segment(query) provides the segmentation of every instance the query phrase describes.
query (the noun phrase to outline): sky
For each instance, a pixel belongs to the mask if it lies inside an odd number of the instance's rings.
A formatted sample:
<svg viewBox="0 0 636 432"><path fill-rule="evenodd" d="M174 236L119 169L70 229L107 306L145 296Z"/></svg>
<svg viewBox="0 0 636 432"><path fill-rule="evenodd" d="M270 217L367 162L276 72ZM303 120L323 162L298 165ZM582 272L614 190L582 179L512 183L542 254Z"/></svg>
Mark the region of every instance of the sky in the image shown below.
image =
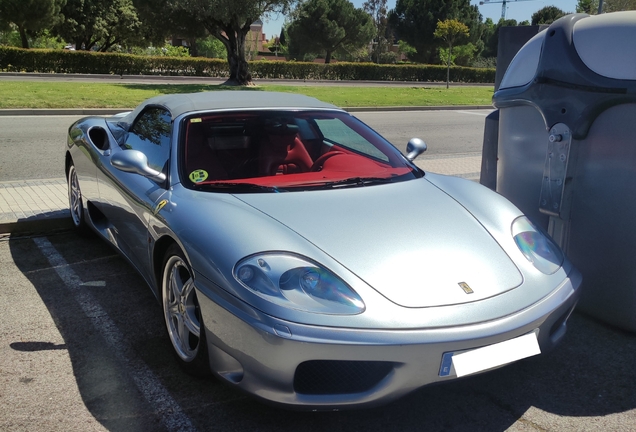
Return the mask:
<svg viewBox="0 0 636 432"><path fill-rule="evenodd" d="M507 0L506 5L506 19L514 19L520 22L526 20L530 21L532 14L546 6L555 6L567 12L575 12L576 8L577 0ZM502 7L502 0L491 0L483 5L479 5L479 0L471 0L471 4L477 5L484 19L491 18L494 22L498 22L501 17ZM280 15L267 19L263 19L264 27L264 32L268 40L274 36L279 35L284 20L284 16ZM352 0L353 4L360 9L365 0ZM396 0L388 0L388 8L391 9L395 7Z"/></svg>

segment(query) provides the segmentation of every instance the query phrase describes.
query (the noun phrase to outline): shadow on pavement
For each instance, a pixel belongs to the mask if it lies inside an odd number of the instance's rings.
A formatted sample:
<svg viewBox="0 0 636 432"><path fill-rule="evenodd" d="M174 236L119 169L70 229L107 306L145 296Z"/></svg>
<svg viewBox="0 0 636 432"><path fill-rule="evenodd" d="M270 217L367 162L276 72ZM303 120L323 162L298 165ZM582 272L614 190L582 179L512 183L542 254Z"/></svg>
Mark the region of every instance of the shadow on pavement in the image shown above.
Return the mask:
<svg viewBox="0 0 636 432"><path fill-rule="evenodd" d="M522 428L576 430L590 418L625 412L636 408L636 335L611 328L576 313L572 316L565 342L554 351L484 374L437 386L426 387L390 405L366 410L318 413L287 411L265 405L214 379L195 379L183 373L172 357L159 306L151 291L134 270L100 239L81 239L71 232L48 237L82 282L81 289L91 293L106 314L123 334L132 351L152 372L199 430L320 431L401 431L440 430L449 431L505 431L524 417ZM45 304L64 340L64 345L55 345L42 341L15 341L10 345L14 350L29 351L67 348L84 405L106 429L117 431L150 431L165 430L160 420L161 406L150 406L132 380L129 362L116 357L64 283L29 238L10 239L11 254L20 271L30 280ZM538 408L549 416L549 423L534 424L532 415Z"/></svg>

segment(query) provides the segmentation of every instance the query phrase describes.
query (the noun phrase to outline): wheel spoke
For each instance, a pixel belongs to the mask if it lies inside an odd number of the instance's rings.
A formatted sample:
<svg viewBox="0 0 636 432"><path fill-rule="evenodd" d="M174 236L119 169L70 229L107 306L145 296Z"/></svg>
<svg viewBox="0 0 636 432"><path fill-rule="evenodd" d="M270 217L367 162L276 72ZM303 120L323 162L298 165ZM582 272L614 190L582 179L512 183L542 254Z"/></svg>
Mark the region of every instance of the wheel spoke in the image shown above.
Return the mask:
<svg viewBox="0 0 636 432"><path fill-rule="evenodd" d="M74 193L72 197L72 208L76 215L77 213L78 215L79 203L79 195Z"/></svg>
<svg viewBox="0 0 636 432"><path fill-rule="evenodd" d="M184 314L184 323L190 331L194 336L199 337L200 331L200 326L196 319L195 312L195 307L193 299L195 294L194 293L194 284L192 278L190 278L184 283L183 290L181 296L181 301L183 306Z"/></svg>
<svg viewBox="0 0 636 432"><path fill-rule="evenodd" d="M170 284L171 292L172 296L174 296L175 301L179 301L179 299L182 295L183 288L184 284L179 274L179 269L180 265L174 265L171 272Z"/></svg>
<svg viewBox="0 0 636 432"><path fill-rule="evenodd" d="M189 331L187 327L184 322L183 316L178 314L177 323L177 330L179 342L183 350L187 352L189 349L187 342L189 339Z"/></svg>
<svg viewBox="0 0 636 432"><path fill-rule="evenodd" d="M193 320L191 315L187 312L183 315L184 323L185 325L192 334L197 337L200 337L200 326ZM190 312L194 314L194 311Z"/></svg>
<svg viewBox="0 0 636 432"><path fill-rule="evenodd" d="M194 285L193 282L192 278L190 276L184 283L182 288L181 295L184 300L188 298L192 293Z"/></svg>
<svg viewBox="0 0 636 432"><path fill-rule="evenodd" d="M180 314L178 304L177 302L170 302L168 305L168 310L170 317L176 317Z"/></svg>

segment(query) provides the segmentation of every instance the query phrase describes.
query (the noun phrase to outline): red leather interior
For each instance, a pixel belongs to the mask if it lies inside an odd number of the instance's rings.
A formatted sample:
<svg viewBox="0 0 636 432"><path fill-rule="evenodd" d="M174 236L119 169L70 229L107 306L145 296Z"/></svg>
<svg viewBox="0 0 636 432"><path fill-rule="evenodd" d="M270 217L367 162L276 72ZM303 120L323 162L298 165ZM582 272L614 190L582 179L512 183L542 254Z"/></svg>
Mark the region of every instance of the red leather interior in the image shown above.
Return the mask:
<svg viewBox="0 0 636 432"><path fill-rule="evenodd" d="M259 174L266 176L279 174L285 174L309 171L312 161L306 149L300 140L296 135L286 134L268 135L268 140L262 143L259 155Z"/></svg>
<svg viewBox="0 0 636 432"><path fill-rule="evenodd" d="M294 173L286 175L275 175L232 180L227 181L233 183L246 183L264 186L281 187L314 183L318 185L322 183L336 181L354 177L375 177L386 178L403 175L412 171L407 167L401 167L395 168L383 163L375 161L363 156L351 153L348 154L338 153L325 161L322 171L314 171L298 173ZM224 183L225 181L207 181L203 183Z"/></svg>
<svg viewBox="0 0 636 432"><path fill-rule="evenodd" d="M387 172L388 172L388 167L363 156L352 154L346 154L340 153L325 160L322 166L322 171L333 172L338 171L352 173L352 167L355 167L353 171L357 174L361 173L365 176L381 176Z"/></svg>
<svg viewBox="0 0 636 432"><path fill-rule="evenodd" d="M309 170L313 163L311 158L309 154L301 140L297 137L295 137L294 142L288 148L287 156L285 158L282 165L294 165L297 170L295 171L288 171L285 173L298 172L305 172Z"/></svg>

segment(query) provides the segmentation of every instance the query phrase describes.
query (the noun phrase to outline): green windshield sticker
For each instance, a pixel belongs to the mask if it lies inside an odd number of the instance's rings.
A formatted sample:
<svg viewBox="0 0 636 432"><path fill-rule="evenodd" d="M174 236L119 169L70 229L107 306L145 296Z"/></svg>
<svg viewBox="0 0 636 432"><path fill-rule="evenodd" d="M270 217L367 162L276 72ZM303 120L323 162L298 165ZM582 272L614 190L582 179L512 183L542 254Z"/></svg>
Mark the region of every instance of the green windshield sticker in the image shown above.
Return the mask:
<svg viewBox="0 0 636 432"><path fill-rule="evenodd" d="M199 169L194 171L190 173L189 178L193 183L198 183L203 181L207 179L208 175L207 171Z"/></svg>
<svg viewBox="0 0 636 432"><path fill-rule="evenodd" d="M195 119L191 119L190 122L191 123L197 123L202 122L202 119L200 118L193 118Z"/></svg>

